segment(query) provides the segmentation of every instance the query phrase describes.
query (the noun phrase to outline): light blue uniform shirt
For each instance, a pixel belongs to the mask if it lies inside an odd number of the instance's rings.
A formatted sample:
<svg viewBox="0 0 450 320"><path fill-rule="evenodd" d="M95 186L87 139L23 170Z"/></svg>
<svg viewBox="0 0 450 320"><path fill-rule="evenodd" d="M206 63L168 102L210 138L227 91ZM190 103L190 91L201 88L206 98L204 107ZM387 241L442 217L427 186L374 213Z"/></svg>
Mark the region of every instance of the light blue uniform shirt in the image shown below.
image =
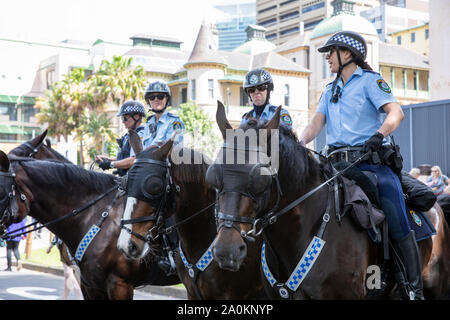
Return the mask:
<svg viewBox="0 0 450 320"><path fill-rule="evenodd" d="M165 110L159 119L157 123L154 115L149 118L147 122L144 126L144 130L138 133L142 140L144 150L150 146L156 145L161 142L165 142L171 138L174 131L178 130L182 131L175 137L175 143L179 143L183 141L183 134L185 129L185 125L179 117ZM134 156L135 154L132 149L129 156Z"/></svg>
<svg viewBox="0 0 450 320"><path fill-rule="evenodd" d="M267 104L264 109L259 118L259 121L270 120L276 112L277 108L276 106L269 104ZM282 109L280 113L280 123L290 128L292 128L292 119L289 114L287 110L283 109ZM253 109L252 110L243 115L243 117L241 121L241 125L242 125L248 122L250 116L251 117L256 118L256 111L257 110Z"/></svg>
<svg viewBox="0 0 450 320"><path fill-rule="evenodd" d="M336 91L340 89L341 95L336 103L331 102L332 92L332 84L328 85L320 98L317 111L326 116L326 136L327 144L331 146L361 146L381 127L383 118L382 113L384 113L382 106L388 103L397 101L388 85L378 73L358 67L343 86L342 78L338 80Z"/></svg>

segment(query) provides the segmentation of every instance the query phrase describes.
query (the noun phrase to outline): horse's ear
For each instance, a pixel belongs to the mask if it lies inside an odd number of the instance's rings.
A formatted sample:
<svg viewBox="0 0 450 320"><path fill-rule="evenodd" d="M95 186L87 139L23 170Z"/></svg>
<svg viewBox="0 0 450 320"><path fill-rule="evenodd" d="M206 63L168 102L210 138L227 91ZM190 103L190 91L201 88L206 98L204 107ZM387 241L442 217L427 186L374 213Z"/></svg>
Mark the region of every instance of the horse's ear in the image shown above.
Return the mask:
<svg viewBox="0 0 450 320"><path fill-rule="evenodd" d="M163 144L152 152L152 157L153 159L162 161L166 159L168 156L168 155L172 148L174 141L173 139L169 139Z"/></svg>
<svg viewBox="0 0 450 320"><path fill-rule="evenodd" d="M50 148L51 148L51 142L49 138L47 138L45 139L47 147Z"/></svg>
<svg viewBox="0 0 450 320"><path fill-rule="evenodd" d="M8 172L10 164L9 160L7 156L4 152L0 150L0 168L2 172Z"/></svg>
<svg viewBox="0 0 450 320"><path fill-rule="evenodd" d="M217 106L216 117L216 121L222 134L224 140L226 137L226 129L232 129L232 127L227 119L224 106L218 99L217 103L218 107Z"/></svg>
<svg viewBox="0 0 450 320"><path fill-rule="evenodd" d="M39 135L34 138L31 140L31 144L34 146L37 146L43 142L44 138L45 138L48 131L48 129L47 129Z"/></svg>
<svg viewBox="0 0 450 320"><path fill-rule="evenodd" d="M138 134L135 130L130 130L128 131L130 139L130 144L134 151L137 156L141 151L142 153L143 148L141 140Z"/></svg>
<svg viewBox="0 0 450 320"><path fill-rule="evenodd" d="M265 129L270 133L272 129L279 129L280 119L280 113L282 108L281 104L277 109L275 113L272 117L270 121L265 125L264 129Z"/></svg>

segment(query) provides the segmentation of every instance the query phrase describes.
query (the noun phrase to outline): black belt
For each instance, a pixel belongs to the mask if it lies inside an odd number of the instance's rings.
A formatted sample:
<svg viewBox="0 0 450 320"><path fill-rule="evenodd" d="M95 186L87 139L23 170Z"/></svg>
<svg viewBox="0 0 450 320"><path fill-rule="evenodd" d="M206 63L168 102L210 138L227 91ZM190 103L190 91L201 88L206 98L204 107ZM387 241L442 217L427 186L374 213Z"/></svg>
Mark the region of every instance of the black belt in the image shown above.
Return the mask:
<svg viewBox="0 0 450 320"><path fill-rule="evenodd" d="M328 151L328 158L334 163L342 161L344 161L352 163L365 154L362 150L363 150L363 147L330 147Z"/></svg>

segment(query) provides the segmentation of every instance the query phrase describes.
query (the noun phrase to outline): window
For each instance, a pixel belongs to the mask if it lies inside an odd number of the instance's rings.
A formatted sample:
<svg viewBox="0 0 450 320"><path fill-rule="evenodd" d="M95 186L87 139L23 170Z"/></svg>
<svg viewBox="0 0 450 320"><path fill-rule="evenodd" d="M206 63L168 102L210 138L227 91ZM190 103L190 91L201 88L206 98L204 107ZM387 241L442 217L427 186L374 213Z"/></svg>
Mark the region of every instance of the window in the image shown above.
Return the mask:
<svg viewBox="0 0 450 320"><path fill-rule="evenodd" d="M412 32L411 35L411 41L412 43L415 42L415 32Z"/></svg>
<svg viewBox="0 0 450 320"><path fill-rule="evenodd" d="M292 60L294 62L296 62L296 57L293 57Z"/></svg>
<svg viewBox="0 0 450 320"><path fill-rule="evenodd" d="M327 77L327 63L325 54L323 54L322 57L322 79L326 79Z"/></svg>
<svg viewBox="0 0 450 320"><path fill-rule="evenodd" d="M196 86L195 79L194 79L192 80L191 81L191 99L194 100L196 99Z"/></svg>
<svg viewBox="0 0 450 320"><path fill-rule="evenodd" d="M397 36L397 44L400 45L401 45L401 36Z"/></svg>
<svg viewBox="0 0 450 320"><path fill-rule="evenodd" d="M0 103L0 115L8 115L10 121L17 121L17 109L15 106L15 104L9 103Z"/></svg>
<svg viewBox="0 0 450 320"><path fill-rule="evenodd" d="M181 91L181 103L186 103L187 101L187 88L182 88Z"/></svg>
<svg viewBox="0 0 450 320"><path fill-rule="evenodd" d="M212 79L208 79L208 89L209 97L210 99L214 99L214 80Z"/></svg>
<svg viewBox="0 0 450 320"><path fill-rule="evenodd" d="M51 70L46 73L46 87L48 90L53 83L54 83L55 79L55 70Z"/></svg>
<svg viewBox="0 0 450 320"><path fill-rule="evenodd" d="M29 122L31 117L33 117L40 111L37 109L35 109L33 105L28 104L24 104L23 106L22 104L23 119L25 122Z"/></svg>
<svg viewBox="0 0 450 320"><path fill-rule="evenodd" d="M414 71L414 80L413 87L414 85L414 90L418 90L417 86L418 82L418 72L416 71Z"/></svg>
<svg viewBox="0 0 450 320"><path fill-rule="evenodd" d="M429 29L426 29L425 32L425 39L428 39L429 37Z"/></svg>
<svg viewBox="0 0 450 320"><path fill-rule="evenodd" d="M290 103L290 89L288 84L286 84L284 88L285 89L284 100L284 105L288 107Z"/></svg>

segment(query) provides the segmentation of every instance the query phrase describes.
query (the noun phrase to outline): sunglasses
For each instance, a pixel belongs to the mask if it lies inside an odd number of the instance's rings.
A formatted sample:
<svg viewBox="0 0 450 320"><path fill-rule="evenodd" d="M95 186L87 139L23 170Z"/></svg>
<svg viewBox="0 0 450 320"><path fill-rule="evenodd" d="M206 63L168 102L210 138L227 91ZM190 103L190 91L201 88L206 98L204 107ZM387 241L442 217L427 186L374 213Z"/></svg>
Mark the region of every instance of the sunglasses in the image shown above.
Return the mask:
<svg viewBox="0 0 450 320"><path fill-rule="evenodd" d="M121 116L122 121L124 122L128 121L131 117L132 116L128 116L125 115Z"/></svg>
<svg viewBox="0 0 450 320"><path fill-rule="evenodd" d="M332 57L330 56L337 50L335 48L331 48L329 52L326 53L326 57L328 58Z"/></svg>
<svg viewBox="0 0 450 320"><path fill-rule="evenodd" d="M154 100L156 99L154 98L158 98L158 100L163 100L166 96L166 94L161 93L159 94L155 94L149 95L149 100L153 101Z"/></svg>
<svg viewBox="0 0 450 320"><path fill-rule="evenodd" d="M255 87L248 88L247 91L248 93L253 94L257 89L260 92L262 92L266 90L267 90L268 86L269 85L263 84L265 85L262 85Z"/></svg>

